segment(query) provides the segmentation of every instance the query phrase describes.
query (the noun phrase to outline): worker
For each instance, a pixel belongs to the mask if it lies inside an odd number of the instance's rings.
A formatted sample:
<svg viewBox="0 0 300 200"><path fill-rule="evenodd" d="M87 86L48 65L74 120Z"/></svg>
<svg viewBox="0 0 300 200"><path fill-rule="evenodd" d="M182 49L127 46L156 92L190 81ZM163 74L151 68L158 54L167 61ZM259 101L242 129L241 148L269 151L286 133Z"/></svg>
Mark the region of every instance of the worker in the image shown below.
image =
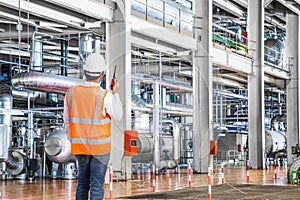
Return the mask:
<svg viewBox="0 0 300 200"><path fill-rule="evenodd" d="M78 163L78 182L76 190L76 200L86 200L90 196L90 200L103 199L104 193L104 188L103 186L110 156L111 146L111 120L119 121L122 117L122 106L118 92L119 88L119 84L117 81L111 90L105 90L99 86L105 74L106 66L103 56L98 52L96 52L87 57L86 63L83 68L84 77L85 81L84 85L80 85L70 88L66 94L64 108L64 121L67 133L71 143L71 148L72 154L76 156Z"/></svg>

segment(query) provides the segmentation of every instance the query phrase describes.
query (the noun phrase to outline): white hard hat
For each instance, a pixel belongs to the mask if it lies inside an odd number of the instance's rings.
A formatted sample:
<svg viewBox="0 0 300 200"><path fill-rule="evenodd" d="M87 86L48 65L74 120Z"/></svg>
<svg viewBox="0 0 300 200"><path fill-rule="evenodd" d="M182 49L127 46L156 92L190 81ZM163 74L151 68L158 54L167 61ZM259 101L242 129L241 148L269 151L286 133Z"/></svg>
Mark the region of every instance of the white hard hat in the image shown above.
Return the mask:
<svg viewBox="0 0 300 200"><path fill-rule="evenodd" d="M106 69L106 65L104 57L98 52L94 52L96 53L93 53L87 57L86 62L83 68L85 70L89 73L95 74L95 76L98 72L100 76L100 73L105 71Z"/></svg>

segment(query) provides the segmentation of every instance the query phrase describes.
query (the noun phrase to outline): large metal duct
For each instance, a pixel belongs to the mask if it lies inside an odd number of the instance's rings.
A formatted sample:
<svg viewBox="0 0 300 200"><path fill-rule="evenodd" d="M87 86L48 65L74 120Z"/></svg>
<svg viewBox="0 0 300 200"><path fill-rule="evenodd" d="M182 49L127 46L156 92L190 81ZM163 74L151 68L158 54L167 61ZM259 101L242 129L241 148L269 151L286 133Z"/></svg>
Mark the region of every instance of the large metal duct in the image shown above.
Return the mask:
<svg viewBox="0 0 300 200"><path fill-rule="evenodd" d="M281 67L285 67L286 62L285 53L286 50L285 43L278 39L268 39L267 41L266 39L264 46L265 44L264 53L265 57L265 61L272 63Z"/></svg>
<svg viewBox="0 0 300 200"><path fill-rule="evenodd" d="M69 88L84 83L84 80L62 76L43 73L35 72L29 72L27 73L20 73L13 76L11 80L12 86L13 86L18 89L24 89L37 91L48 92L64 94Z"/></svg>
<svg viewBox="0 0 300 200"><path fill-rule="evenodd" d="M286 149L286 139L285 132L277 131L266 130L265 133L265 146L266 152L268 156L274 155L277 152L282 151Z"/></svg>
<svg viewBox="0 0 300 200"><path fill-rule="evenodd" d="M25 155L24 155L17 151L12 151L9 156L9 157L5 162L7 166L8 173L14 176L16 176L18 175L26 172L26 162Z"/></svg>
<svg viewBox="0 0 300 200"><path fill-rule="evenodd" d="M12 89L12 94L14 99L21 100L28 100L28 98L32 100L34 100L40 97L41 93L42 92L32 91L28 91L22 90Z"/></svg>
<svg viewBox="0 0 300 200"><path fill-rule="evenodd" d="M76 161L76 159L71 153L71 144L68 138L67 139L67 134L65 130L54 130L49 136L46 141L45 144L45 150L47 154L49 159L54 162L59 163L65 163L72 162Z"/></svg>
<svg viewBox="0 0 300 200"><path fill-rule="evenodd" d="M12 88L7 84L0 84L0 94L6 93L7 94L12 94L14 99L23 100L28 100L28 98L33 99L35 99L39 97L40 96L40 92L34 91L16 90L18 89Z"/></svg>
<svg viewBox="0 0 300 200"><path fill-rule="evenodd" d="M171 120L162 120L162 129L163 133L160 137L160 150L159 148L160 155L160 159L157 163L156 167L160 170L168 168L175 168L179 164L180 154L180 131L179 124ZM153 136L148 134L139 133L138 140L139 151L139 155L132 158L132 163L151 163L153 160L154 147L153 140Z"/></svg>

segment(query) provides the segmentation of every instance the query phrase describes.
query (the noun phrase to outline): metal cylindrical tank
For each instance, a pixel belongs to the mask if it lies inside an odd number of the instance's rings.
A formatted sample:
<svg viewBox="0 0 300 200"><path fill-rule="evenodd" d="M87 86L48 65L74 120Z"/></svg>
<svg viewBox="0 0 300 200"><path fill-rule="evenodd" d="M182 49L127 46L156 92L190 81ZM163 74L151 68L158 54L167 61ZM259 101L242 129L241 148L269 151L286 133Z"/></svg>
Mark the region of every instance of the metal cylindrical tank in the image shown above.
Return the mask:
<svg viewBox="0 0 300 200"><path fill-rule="evenodd" d="M91 54L93 53L93 39L92 35L88 34L86 34L82 36L80 40L80 45L79 49L80 53L84 58L85 59Z"/></svg>
<svg viewBox="0 0 300 200"><path fill-rule="evenodd" d="M181 143L182 161L180 162L184 163L187 163L193 159L193 129L192 125L185 125L182 127L181 134Z"/></svg>
<svg viewBox="0 0 300 200"><path fill-rule="evenodd" d="M158 169L171 168L175 168L179 164L180 154L180 131L179 124L171 120L162 120L162 132L159 143L160 147L159 151L160 155L160 159L157 163ZM138 142L139 152L138 156L134 156L132 159L132 163L148 163L153 162L154 150L154 144L152 135L143 133L139 133L138 138Z"/></svg>
<svg viewBox="0 0 300 200"><path fill-rule="evenodd" d="M276 131L266 130L265 133L265 146L266 152L269 156L270 155L281 150L284 150L286 147L286 138L285 133L280 131Z"/></svg>
<svg viewBox="0 0 300 200"><path fill-rule="evenodd" d="M138 156L136 156L132 157L132 162L135 163L144 163L151 162L153 159L153 137L147 134L139 133L138 136Z"/></svg>
<svg viewBox="0 0 300 200"><path fill-rule="evenodd" d="M32 58L31 63L32 61L32 65L30 65L34 68L31 70L42 71L43 61L43 43L41 41L35 40L33 42Z"/></svg>
<svg viewBox="0 0 300 200"><path fill-rule="evenodd" d="M54 130L49 136L46 141L45 144L45 150L49 159L54 162L61 163L66 163L75 161L76 159L71 153L71 144L67 137L67 134L65 130Z"/></svg>
<svg viewBox="0 0 300 200"><path fill-rule="evenodd" d="M1 108L5 109L3 113L4 114L0 114L0 145L1 143L0 152L0 159L4 159L4 160L8 158L8 150L10 146L12 138L12 118L8 111L10 111L12 108L12 99L13 99L11 94L0 94L0 108Z"/></svg>

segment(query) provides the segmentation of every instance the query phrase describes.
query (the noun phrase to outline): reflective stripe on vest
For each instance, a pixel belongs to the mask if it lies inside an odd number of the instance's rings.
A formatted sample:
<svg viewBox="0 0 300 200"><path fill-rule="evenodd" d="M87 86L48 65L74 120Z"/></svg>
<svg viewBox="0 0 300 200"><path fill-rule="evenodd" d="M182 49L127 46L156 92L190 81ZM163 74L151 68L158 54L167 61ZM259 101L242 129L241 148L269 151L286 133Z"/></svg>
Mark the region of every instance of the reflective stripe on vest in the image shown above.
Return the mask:
<svg viewBox="0 0 300 200"><path fill-rule="evenodd" d="M109 123L112 121L108 118L103 119L105 120L95 119L88 119L76 118L72 118L71 117L70 122L83 124L98 125L104 125Z"/></svg>
<svg viewBox="0 0 300 200"><path fill-rule="evenodd" d="M110 137L107 138L99 140L90 140L83 138L72 138L70 139L71 143L76 144L83 144L96 145L109 143L111 139Z"/></svg>

